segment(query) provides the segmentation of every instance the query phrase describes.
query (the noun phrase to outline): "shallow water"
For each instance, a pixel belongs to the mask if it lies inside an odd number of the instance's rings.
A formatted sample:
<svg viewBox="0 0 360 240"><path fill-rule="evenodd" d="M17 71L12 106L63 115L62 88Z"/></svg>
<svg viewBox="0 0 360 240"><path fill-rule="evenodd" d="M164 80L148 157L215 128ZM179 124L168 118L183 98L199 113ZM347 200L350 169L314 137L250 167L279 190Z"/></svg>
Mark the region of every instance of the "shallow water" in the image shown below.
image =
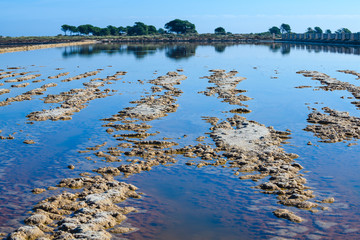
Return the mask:
<svg viewBox="0 0 360 240"><path fill-rule="evenodd" d="M91 154L81 154L76 152L107 141L107 147L116 146L117 142L102 126L102 118L110 117L125 108L131 106L130 102L150 93L151 84L145 82L180 68L188 78L176 87L184 92L176 99L179 106L176 112L148 123L152 126L150 132L160 131L158 135L148 139L173 138L181 145L197 144L195 138L206 135L211 125L203 120L201 116L210 116L224 119L233 115L228 111L238 106L232 106L214 97L209 97L197 93L213 85L199 77L210 76L209 69L238 70L238 76L247 77L236 88L246 90L245 95L254 99L244 102L252 112L243 116L281 131L289 129L293 132L287 144L282 145L285 151L295 153L301 156L297 160L304 168L306 180L316 195L326 197L333 196L336 200L329 210L314 214L304 210L290 209L307 220L299 225L274 217L272 211L285 206L278 205L275 196L262 194L253 187L259 183L238 179L229 168L207 166L200 168L185 165L187 159L177 156L178 163L168 166L159 166L150 171L134 175L123 180L137 186L146 195L140 200L129 200L125 203L138 208L142 212L129 215L127 222L141 229L125 236L130 239L265 239L277 236L301 239L358 239L360 235L360 176L359 145L348 147L346 143L321 143L312 133L303 131L307 124L308 106L319 109L326 106L341 111L348 111L350 115L360 117L359 111L351 103L351 94L345 91L315 91L311 88L297 89L299 85L320 86L319 82L295 73L300 70L315 70L359 86L355 76L337 72L346 69L360 71L358 48L279 44L259 45L199 45L191 44L169 45L136 45L104 45L80 46L1 54L0 59L0 68L21 67L25 69L8 70L17 72L30 71L43 74L37 79L47 79L41 83L31 83L27 88L10 88L11 83L0 80L11 92L0 96L0 101L52 82L58 83L58 87L48 88L44 95L34 96L32 101L15 102L0 108L0 135L14 134L15 140L0 140L1 151L0 156L0 230L7 233L21 225L24 218L36 202L62 189L34 196L30 191L36 187L44 188L55 185L64 177L76 177L79 173L108 165L117 166L122 163L105 163ZM40 99L49 94L55 94L75 88L83 88L82 83L94 78L112 75L117 71L127 71L123 79L104 87L119 90L111 96L91 101L86 108L74 114L72 120L27 123L26 115L34 111L53 108L59 104L46 104ZM62 79L97 69L104 69L98 75L70 82L61 82ZM46 78L62 72L71 72L68 76L57 79ZM22 142L26 139L33 139L37 144L27 145ZM75 171L67 169L68 164L76 165ZM91 156L96 162L85 160L85 156ZM208 137L204 142L213 143ZM309 140L315 145L307 146ZM137 80L144 80L144 85Z"/></svg>

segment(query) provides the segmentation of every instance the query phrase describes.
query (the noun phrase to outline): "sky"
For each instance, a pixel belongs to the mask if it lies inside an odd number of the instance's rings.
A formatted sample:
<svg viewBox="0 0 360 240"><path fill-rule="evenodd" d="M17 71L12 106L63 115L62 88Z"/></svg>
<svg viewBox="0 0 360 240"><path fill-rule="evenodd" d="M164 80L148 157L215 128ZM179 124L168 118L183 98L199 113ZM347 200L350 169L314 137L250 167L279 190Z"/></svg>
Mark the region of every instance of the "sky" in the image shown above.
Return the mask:
<svg viewBox="0 0 360 240"><path fill-rule="evenodd" d="M293 32L304 33L308 27L320 26L323 30L329 29L333 31L345 27L354 32L360 32L360 0L354 0L245 0L182 0L178 1L164 0L43 0L0 0L1 13L0 18L0 36L52 36L63 33L60 29L61 25L65 24L77 26L83 24L91 24L95 26L104 27L109 25L120 26L131 26L138 21L143 22L148 25L153 25L158 28L163 28L166 23L177 18L190 21L196 25L196 30L200 33L213 33L215 28L220 26L233 33L253 33L264 32L273 26L279 26L283 23L289 24Z"/></svg>

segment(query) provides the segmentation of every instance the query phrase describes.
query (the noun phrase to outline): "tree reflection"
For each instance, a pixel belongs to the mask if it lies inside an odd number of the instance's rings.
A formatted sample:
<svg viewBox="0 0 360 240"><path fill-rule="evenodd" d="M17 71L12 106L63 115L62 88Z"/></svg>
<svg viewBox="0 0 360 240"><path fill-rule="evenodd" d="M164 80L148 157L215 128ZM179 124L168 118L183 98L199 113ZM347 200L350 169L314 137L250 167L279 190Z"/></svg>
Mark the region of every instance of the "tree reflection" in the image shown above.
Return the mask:
<svg viewBox="0 0 360 240"><path fill-rule="evenodd" d="M275 52L275 53L279 51L281 48L281 44L274 44L276 43L272 44L269 46L270 51Z"/></svg>
<svg viewBox="0 0 360 240"><path fill-rule="evenodd" d="M312 52L316 53L327 52L343 54L347 54L360 55L360 47L356 46L344 46L346 45L341 46L326 44L315 44L295 43L274 43L269 45L269 47L270 51L275 52L279 52L283 55L291 54L290 53L292 49L294 49L306 51L310 53Z"/></svg>
<svg viewBox="0 0 360 240"><path fill-rule="evenodd" d="M158 47L154 45L130 45L132 46L127 46L126 51L127 54L133 54L136 58L140 59L143 58L148 55L152 55L156 53L158 49Z"/></svg>
<svg viewBox="0 0 360 240"><path fill-rule="evenodd" d="M64 58L67 58L75 56L88 57L102 53L107 53L105 54L111 55L119 53L123 53L126 51L125 50L124 46L120 45L108 44L94 44L96 45L91 45L73 46L65 47L63 54L62 54Z"/></svg>
<svg viewBox="0 0 360 240"><path fill-rule="evenodd" d="M96 45L75 46L65 47L62 56L66 58L77 56L86 57L91 57L98 54L106 54L110 55L121 54L119 55L127 54L135 56L137 59L141 59L149 55L152 55L158 52L165 50L165 55L169 58L177 60L189 58L195 55L196 49L198 45L196 44L168 45L170 44L119 44L94 44Z"/></svg>
<svg viewBox="0 0 360 240"><path fill-rule="evenodd" d="M225 51L225 50L228 45L224 44L215 44L214 47L216 52L221 53Z"/></svg>
<svg viewBox="0 0 360 240"><path fill-rule="evenodd" d="M169 58L177 60L185 59L195 56L197 45L191 44L186 44L184 45L179 45L169 46L166 48L165 55Z"/></svg>
<svg viewBox="0 0 360 240"><path fill-rule="evenodd" d="M227 47L237 45L233 43L200 44L196 43L157 43L147 44L135 43L133 44L100 44L65 47L62 56L65 58L76 57L74 56L83 57L91 57L99 54L114 55L132 55L137 59L142 59L149 55L153 55L157 53L164 52L166 57L177 61L184 59L188 59L195 56L198 45L205 46L212 46L217 53L223 53ZM323 52L332 52L336 53L360 55L360 48L356 46L341 46L313 44L283 43L264 43L255 45L264 45L269 47L270 51L284 55L290 54L292 49L303 50L316 53Z"/></svg>

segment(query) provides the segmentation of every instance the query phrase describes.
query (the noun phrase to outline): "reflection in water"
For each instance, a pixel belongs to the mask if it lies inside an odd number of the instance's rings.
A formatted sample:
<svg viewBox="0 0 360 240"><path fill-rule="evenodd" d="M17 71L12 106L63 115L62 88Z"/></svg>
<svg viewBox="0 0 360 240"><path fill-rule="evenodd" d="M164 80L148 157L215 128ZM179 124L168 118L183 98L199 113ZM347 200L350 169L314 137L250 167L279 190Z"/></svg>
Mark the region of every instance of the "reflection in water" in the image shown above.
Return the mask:
<svg viewBox="0 0 360 240"><path fill-rule="evenodd" d="M155 54L158 49L157 46L153 45L131 45L129 46L128 46L124 49L127 54L132 54L137 58L143 58L147 55L151 55ZM121 46L119 47L125 47L123 46L119 45Z"/></svg>
<svg viewBox="0 0 360 240"><path fill-rule="evenodd" d="M185 45L181 45L171 46L166 48L166 56L170 58L178 60L183 59L189 58L193 56L195 56L197 45L193 44L183 44Z"/></svg>
<svg viewBox="0 0 360 240"><path fill-rule="evenodd" d="M62 55L64 58L75 57L73 56L90 57L99 54L106 54L110 55L119 54L121 55L126 54L130 54L134 55L138 59L144 58L145 56L154 54L157 52L165 52L165 56L169 58L177 60L189 58L195 56L196 48L200 45L198 44L183 43L179 44L158 44L100 44L80 46L73 46L65 47ZM224 52L226 45L215 45L215 50L218 52Z"/></svg>
<svg viewBox="0 0 360 240"><path fill-rule="evenodd" d="M227 46L229 45L223 44L215 44L214 47L215 47L215 51L219 53L221 53L225 51L226 47Z"/></svg>
<svg viewBox="0 0 360 240"><path fill-rule="evenodd" d="M73 46L65 47L62 55L65 58L74 57L72 56L90 57L94 55L101 54L113 55L118 54L122 55L126 54L135 56L137 59L141 59L148 55L152 55L158 52L164 52L166 57L176 60L188 59L189 58L195 56L197 47L205 45L212 46L217 53L224 53L227 47L236 45L231 43L211 44L183 43L174 44L164 43L158 43L156 44L98 44L82 46ZM261 43L255 45L261 45L268 46L271 51L276 53L280 53L283 55L287 55L291 53L291 49L303 50L316 53L325 52L360 55L360 47L354 46L338 46L330 45L308 44L282 43Z"/></svg>
<svg viewBox="0 0 360 240"><path fill-rule="evenodd" d="M63 54L62 54L64 58L67 58L75 56L90 57L97 54L104 53L108 55L123 54L133 54L137 58L142 58L147 55L155 53L159 48L160 50L163 48L155 45L131 45L109 44L94 44L96 45L75 46L65 47Z"/></svg>
<svg viewBox="0 0 360 240"><path fill-rule="evenodd" d="M314 53L327 52L334 53L347 54L360 55L360 47L356 46L342 46L326 45L314 44L282 43L273 43L269 45L269 47L272 52L279 52L284 55L291 53L291 49L304 50L308 51L309 52L316 52Z"/></svg>

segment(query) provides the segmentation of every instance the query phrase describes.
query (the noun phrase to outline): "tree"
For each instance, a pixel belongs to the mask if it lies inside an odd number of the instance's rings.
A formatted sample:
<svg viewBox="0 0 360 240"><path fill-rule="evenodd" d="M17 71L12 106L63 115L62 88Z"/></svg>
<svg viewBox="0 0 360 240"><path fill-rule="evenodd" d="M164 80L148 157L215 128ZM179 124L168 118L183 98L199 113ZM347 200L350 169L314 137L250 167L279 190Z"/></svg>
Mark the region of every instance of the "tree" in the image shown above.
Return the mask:
<svg viewBox="0 0 360 240"><path fill-rule="evenodd" d="M280 28L279 28L275 26L274 26L270 28L269 31L271 34L280 34L281 33Z"/></svg>
<svg viewBox="0 0 360 240"><path fill-rule="evenodd" d="M100 35L101 30L102 29L98 27L94 27L91 29L91 33L95 36L100 36L101 34Z"/></svg>
<svg viewBox="0 0 360 240"><path fill-rule="evenodd" d="M71 34L78 33L79 32L77 27L75 26L69 26L69 30Z"/></svg>
<svg viewBox="0 0 360 240"><path fill-rule="evenodd" d="M148 26L141 22L135 22L135 25L131 27L128 26L127 29L127 34L132 36L141 35L147 35L148 33Z"/></svg>
<svg viewBox="0 0 360 240"><path fill-rule="evenodd" d="M100 36L107 36L111 35L110 29L108 28L101 28L100 31Z"/></svg>
<svg viewBox="0 0 360 240"><path fill-rule="evenodd" d="M226 35L226 32L224 28L222 27L218 27L214 30L215 34L220 35Z"/></svg>
<svg viewBox="0 0 360 240"><path fill-rule="evenodd" d="M159 34L165 34L166 32L163 28L159 28L158 31Z"/></svg>
<svg viewBox="0 0 360 240"><path fill-rule="evenodd" d="M109 34L107 35L111 35L115 36L119 35L119 31L117 27L110 25L108 25L107 28L109 30Z"/></svg>
<svg viewBox="0 0 360 240"><path fill-rule="evenodd" d="M306 33L312 34L310 33L315 33L315 31L310 27L308 27Z"/></svg>
<svg viewBox="0 0 360 240"><path fill-rule="evenodd" d="M332 33L330 29L328 29L324 32L327 34L331 34Z"/></svg>
<svg viewBox="0 0 360 240"><path fill-rule="evenodd" d="M214 46L216 52L221 53L225 51L227 45L225 44L218 44Z"/></svg>
<svg viewBox="0 0 360 240"><path fill-rule="evenodd" d="M315 33L322 34L323 32L323 31L320 27L316 26L314 29Z"/></svg>
<svg viewBox="0 0 360 240"><path fill-rule="evenodd" d="M342 29L344 33L350 33L351 34L352 33L348 28L344 28Z"/></svg>
<svg viewBox="0 0 360 240"><path fill-rule="evenodd" d="M158 34L158 32L155 26L151 25L148 25L148 34Z"/></svg>
<svg viewBox="0 0 360 240"><path fill-rule="evenodd" d="M64 33L66 37L66 32L70 30L70 25L65 24L61 26L61 29Z"/></svg>
<svg viewBox="0 0 360 240"><path fill-rule="evenodd" d="M291 33L291 28L289 24L287 24L283 23L280 28L281 32L284 33Z"/></svg>
<svg viewBox="0 0 360 240"><path fill-rule="evenodd" d="M345 28L341 28L339 29L334 33L340 34L345 33L351 33L351 31L349 29Z"/></svg>
<svg viewBox="0 0 360 240"><path fill-rule="evenodd" d="M127 28L120 26L119 28L118 26L118 31L120 35L122 35L126 33L127 33Z"/></svg>
<svg viewBox="0 0 360 240"><path fill-rule="evenodd" d="M78 26L78 31L82 34L89 35L90 32L91 34L93 26L89 24L84 24L86 25L82 25Z"/></svg>
<svg viewBox="0 0 360 240"><path fill-rule="evenodd" d="M195 26L195 25L186 20L175 19L165 24L165 30L166 28L169 32L173 32L179 34L192 33L196 33Z"/></svg>

